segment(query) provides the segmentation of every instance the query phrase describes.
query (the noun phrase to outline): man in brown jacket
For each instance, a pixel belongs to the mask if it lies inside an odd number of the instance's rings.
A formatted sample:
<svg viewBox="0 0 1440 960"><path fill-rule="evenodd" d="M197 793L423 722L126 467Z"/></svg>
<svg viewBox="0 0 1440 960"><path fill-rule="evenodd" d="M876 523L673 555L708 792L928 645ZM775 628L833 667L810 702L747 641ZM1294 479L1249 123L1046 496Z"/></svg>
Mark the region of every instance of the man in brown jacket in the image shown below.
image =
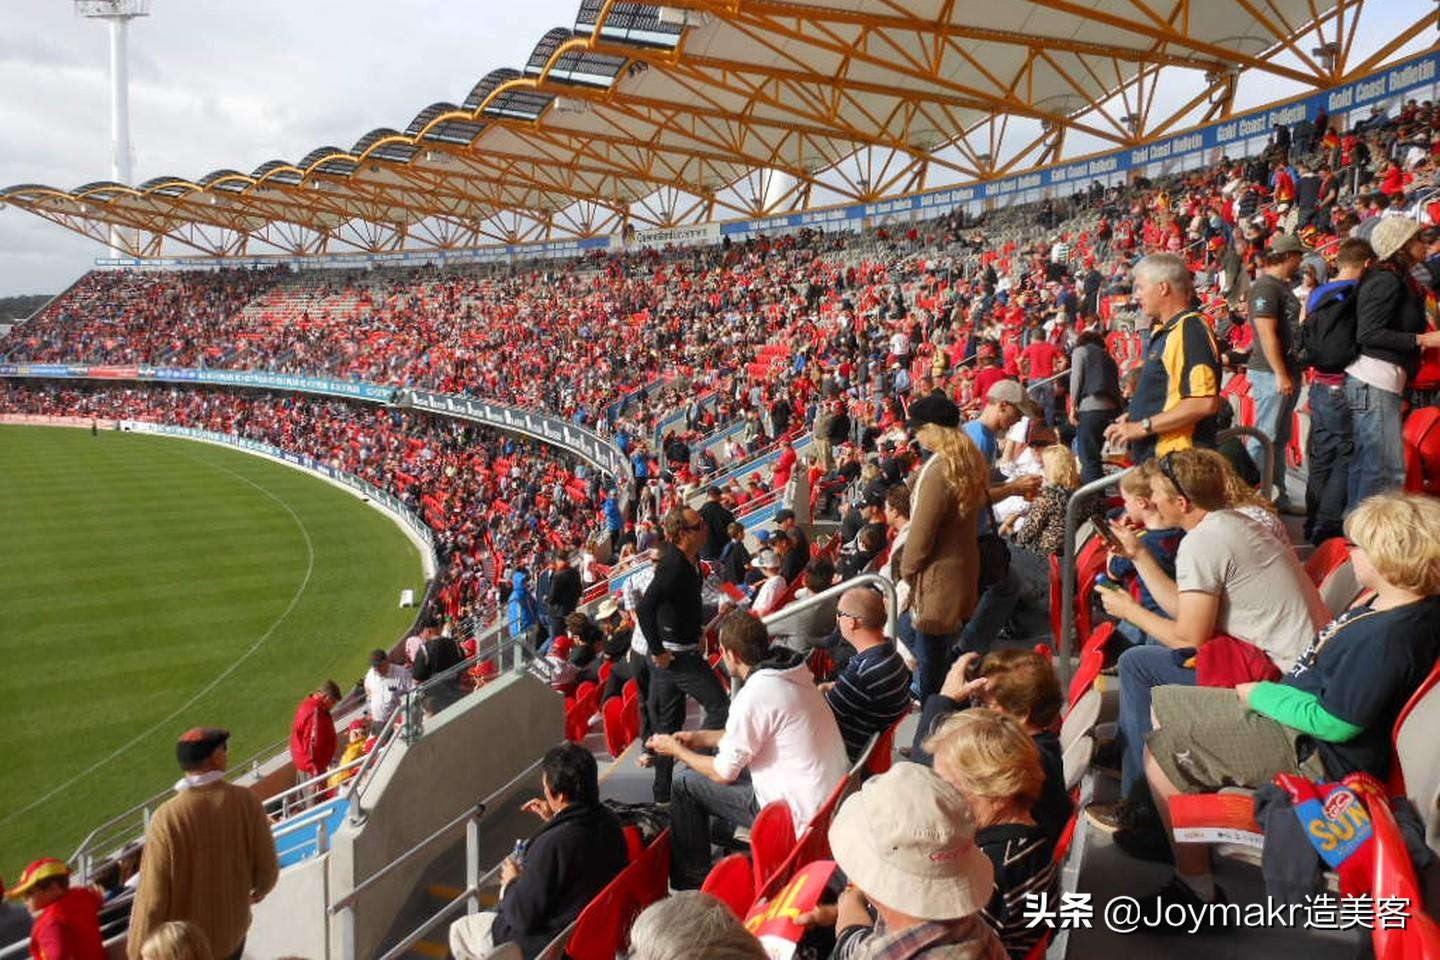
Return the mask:
<svg viewBox="0 0 1440 960"><path fill-rule="evenodd" d="M227 783L222 777L228 764L228 731L216 728L194 728L183 735L177 745L177 757L185 776L176 784L177 796L158 809L148 827L141 866L141 881L132 912L127 942L128 957L139 960L145 939L167 921L188 921L203 931L216 958L240 958L251 919L251 905L260 901L277 883L279 867L271 829L259 798L250 790Z"/></svg>

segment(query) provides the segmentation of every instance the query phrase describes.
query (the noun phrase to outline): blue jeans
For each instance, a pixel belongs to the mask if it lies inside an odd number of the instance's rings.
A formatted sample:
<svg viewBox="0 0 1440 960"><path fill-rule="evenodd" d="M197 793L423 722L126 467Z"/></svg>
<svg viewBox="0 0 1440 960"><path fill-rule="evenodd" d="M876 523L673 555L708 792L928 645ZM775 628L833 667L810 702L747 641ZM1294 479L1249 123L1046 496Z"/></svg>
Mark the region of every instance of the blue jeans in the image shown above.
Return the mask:
<svg viewBox="0 0 1440 960"><path fill-rule="evenodd" d="M1343 386L1312 383L1309 390L1310 428L1306 446L1306 460L1308 467L1305 536L1308 541L1318 544L1329 538L1343 535L1342 524L1349 492L1349 478L1354 448L1354 429L1350 409Z"/></svg>
<svg viewBox="0 0 1440 960"><path fill-rule="evenodd" d="M711 821L714 817L735 827L752 825L759 808L747 770L736 781L728 784L717 783L689 767L683 767L674 778L670 809L672 838L671 883L677 889L699 889L711 868Z"/></svg>
<svg viewBox="0 0 1440 960"><path fill-rule="evenodd" d="M1293 414L1298 396L1298 389L1287 396L1279 391L1277 376L1272 371L1248 370L1252 398L1256 405L1256 427L1272 439L1275 453L1275 475L1273 479L1278 492L1278 499L1285 500L1286 450L1292 434ZM1253 439L1245 441L1248 451L1257 464L1263 463L1263 451L1260 443Z"/></svg>
<svg viewBox="0 0 1440 960"><path fill-rule="evenodd" d="M951 646L956 638L956 634L929 634L915 629L910 612L906 610L899 619L898 628L899 635L915 656L917 666L911 685L911 695L923 703L928 696L939 692L950 665L949 655Z"/></svg>
<svg viewBox="0 0 1440 960"><path fill-rule="evenodd" d="M1145 788L1143 757L1147 734L1151 731L1151 697L1153 688L1169 684L1196 685L1196 671L1180 665L1194 654L1191 650L1177 650L1162 646L1135 646L1121 654L1117 664L1120 682L1119 727L1123 745L1121 789L1122 797L1129 799Z"/></svg>
<svg viewBox="0 0 1440 960"><path fill-rule="evenodd" d="M959 639L961 653L977 652L983 655L989 652L997 636L1009 621L1019 602L1022 592L1022 583L1013 568L1008 571L1003 579L988 588L981 594L974 615L962 630Z"/></svg>
<svg viewBox="0 0 1440 960"><path fill-rule="evenodd" d="M1353 420L1354 442L1353 460L1348 480L1347 510L1352 510L1368 497L1386 490L1403 487L1406 476L1401 415L1402 396L1372 386L1347 374L1344 390Z"/></svg>

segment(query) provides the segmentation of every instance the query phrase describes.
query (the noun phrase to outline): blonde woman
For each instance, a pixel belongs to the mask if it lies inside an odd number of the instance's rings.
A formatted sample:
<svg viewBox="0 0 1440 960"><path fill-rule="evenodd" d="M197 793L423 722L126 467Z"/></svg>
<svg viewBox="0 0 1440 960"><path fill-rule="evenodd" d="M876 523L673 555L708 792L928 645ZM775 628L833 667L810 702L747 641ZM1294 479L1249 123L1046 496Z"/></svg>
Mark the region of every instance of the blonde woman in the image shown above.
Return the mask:
<svg viewBox="0 0 1440 960"><path fill-rule="evenodd" d="M1036 823L1031 811L1040 795L1045 777L1037 745L1018 720L999 711L979 708L953 714L924 745L934 757L934 771L966 797L976 820L975 844L990 858L994 867L994 885L983 915L1013 959L1025 958L1045 931L1030 924L1019 906L1032 895L1058 898L1059 875L1053 854L1053 839Z"/></svg>
<svg viewBox="0 0 1440 960"><path fill-rule="evenodd" d="M934 393L912 404L908 422L921 446L932 453L914 481L909 528L900 562L900 578L910 586L910 610L902 617L901 634L917 659L914 691L921 701L940 690L948 665L949 650L965 620L973 614L978 598L978 519L987 495L988 467L976 444L960 429L960 410L951 400Z"/></svg>
<svg viewBox="0 0 1440 960"><path fill-rule="evenodd" d="M1214 463L1224 476L1225 497L1227 508L1234 510L1254 520L1274 535L1283 543L1289 543L1290 539L1275 506L1247 482L1224 455L1216 451L1196 448L1200 454Z"/></svg>
<svg viewBox="0 0 1440 960"><path fill-rule="evenodd" d="M1024 513L1011 518L1002 525L1001 533L1014 533L1014 543L1041 557L1057 554L1063 544L1065 511L1070 497L1080 485L1080 472L1078 460L1070 450L1063 445L1055 444L1045 447L1041 455L1044 483L1037 498L1029 504ZM1048 570L1044 579L1048 582Z"/></svg>

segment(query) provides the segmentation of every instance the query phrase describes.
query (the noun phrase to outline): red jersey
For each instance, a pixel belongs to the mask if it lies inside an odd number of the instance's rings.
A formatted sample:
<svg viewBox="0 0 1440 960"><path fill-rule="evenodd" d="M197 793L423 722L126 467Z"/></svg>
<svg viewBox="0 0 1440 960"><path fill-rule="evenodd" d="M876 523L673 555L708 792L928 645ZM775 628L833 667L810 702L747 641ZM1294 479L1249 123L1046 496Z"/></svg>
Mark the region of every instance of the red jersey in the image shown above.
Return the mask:
<svg viewBox="0 0 1440 960"><path fill-rule="evenodd" d="M76 887L68 890L61 898L44 909L35 921L30 934L30 953L33 960L105 960L106 955L99 927L98 913L103 901L95 891L84 887Z"/></svg>
<svg viewBox="0 0 1440 960"><path fill-rule="evenodd" d="M1054 376L1056 364L1062 353L1056 346L1045 340L1038 340L1033 342L1022 351L1022 355L1028 363L1030 379L1045 379Z"/></svg>
<svg viewBox="0 0 1440 960"><path fill-rule="evenodd" d="M337 737L331 716L317 694L308 695L298 709L292 727L290 745L292 759L298 771L314 775L327 770L334 758L337 745Z"/></svg>

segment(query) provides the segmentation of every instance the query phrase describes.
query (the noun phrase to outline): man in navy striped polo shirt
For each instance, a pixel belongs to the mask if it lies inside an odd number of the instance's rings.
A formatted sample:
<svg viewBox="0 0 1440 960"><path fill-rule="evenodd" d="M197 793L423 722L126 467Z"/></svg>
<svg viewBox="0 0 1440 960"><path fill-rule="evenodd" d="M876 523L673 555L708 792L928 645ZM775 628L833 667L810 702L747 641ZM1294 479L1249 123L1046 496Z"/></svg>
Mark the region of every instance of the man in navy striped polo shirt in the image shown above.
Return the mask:
<svg viewBox="0 0 1440 960"><path fill-rule="evenodd" d="M909 705L910 673L890 640L884 634L886 611L882 595L867 587L856 587L842 594L836 609L836 617L842 636L857 652L846 663L834 681L820 686L836 718L851 762L857 759L871 735L885 730L907 712Z"/></svg>

